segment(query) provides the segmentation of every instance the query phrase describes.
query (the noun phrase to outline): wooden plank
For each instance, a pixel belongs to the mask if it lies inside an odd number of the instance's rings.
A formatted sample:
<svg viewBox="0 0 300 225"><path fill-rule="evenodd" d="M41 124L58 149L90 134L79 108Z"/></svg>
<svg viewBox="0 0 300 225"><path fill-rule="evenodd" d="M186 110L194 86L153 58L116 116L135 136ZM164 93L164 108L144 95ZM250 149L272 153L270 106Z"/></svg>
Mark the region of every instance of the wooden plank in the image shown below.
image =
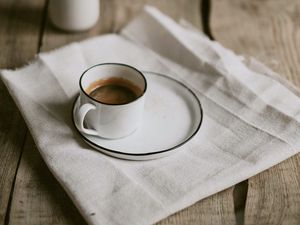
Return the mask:
<svg viewBox="0 0 300 225"><path fill-rule="evenodd" d="M212 1L211 30L215 39L238 53L254 56L255 57L269 66L275 71L283 75L300 88L300 56L299 52L300 34L300 26L299 22L300 16L300 2L296 0L281 1L277 0L254 1L240 0ZM300 224L300 156L299 154L250 179L249 180L248 192L245 211L245 224Z"/></svg>
<svg viewBox="0 0 300 225"><path fill-rule="evenodd" d="M73 204L64 197L61 200L61 196L65 196L62 189L56 187L54 193L51 189L55 182L49 173L41 158L36 155L37 150L34 146L33 142L27 139L26 146L22 159L20 169L18 173L12 206L12 212L10 217L11 224L50 224L52 223L67 224L77 223L72 217L77 218ZM175 19L184 18L199 28L201 23L199 12L200 2L195 0L191 0L187 5L185 0L179 0L173 1L163 0L124 0L101 0L101 18L96 26L92 29L86 32L80 33L66 33L55 28L47 21L41 50L46 51L50 50L71 42L80 40L107 32L117 31L142 9L144 4L149 3L155 6ZM223 224L225 223L234 224L233 202L232 197L233 187L218 194L199 202L192 206L160 222L160 224ZM34 161L31 167L28 161L34 153ZM66 209L61 214L60 209ZM67 212L69 209L72 213Z"/></svg>
<svg viewBox="0 0 300 225"><path fill-rule="evenodd" d="M43 2L38 0L33 0L29 1L25 0L8 0L4 1L0 1L0 47L1 51L0 58L0 68L14 68L22 65L34 56L37 50L39 33L39 28L41 16L41 7L43 6ZM9 206L9 202L14 181L15 174L18 166L18 162L22 151L22 146L24 142L26 133L26 126L16 106L7 91L2 81L0 81L0 156L0 224L5 224L5 216Z"/></svg>
<svg viewBox="0 0 300 225"><path fill-rule="evenodd" d="M274 224L299 225L300 221L300 154L297 155L254 177L249 180L248 194L245 212L245 224L265 224L263 225Z"/></svg>
<svg viewBox="0 0 300 225"><path fill-rule="evenodd" d="M74 41L79 41L87 38L105 33L117 32L135 16L139 13L146 4L156 7L176 20L183 18L193 24L201 30L201 18L199 13L200 7L200 0L190 0L188 5L185 0L176 0L172 1L166 0L100 0L100 18L97 24L91 29L85 32L75 33L67 33L59 30L54 27L48 22L43 39L43 44L42 51L47 51Z"/></svg>
<svg viewBox="0 0 300 225"><path fill-rule="evenodd" d="M198 202L195 204L157 223L157 225L197 225L201 224L208 225L216 225L231 224L231 225L235 224L235 219L233 199L232 200L233 192L233 187L223 191Z"/></svg>
<svg viewBox="0 0 300 225"><path fill-rule="evenodd" d="M147 5L153 6L157 8L167 15L171 17L176 20L183 18L193 24L200 29L201 29L200 5L201 1L199 0L189 0L188 2L185 0L175 0L173 1L165 0L114 0L112 1L113 7L112 5L113 11L113 31L118 31L129 21L138 13L139 13L144 6Z"/></svg>
<svg viewBox="0 0 300 225"><path fill-rule="evenodd" d="M295 0L279 1L281 0L266 0L262 2L258 1L236 0L217 1L212 1L211 29L216 40L220 42L225 46L233 50L237 53L246 54L252 56L268 65L275 71L284 76L295 84L300 87L300 80L299 73L300 69L299 60L299 52L295 50L299 48L299 22L300 17L299 12L299 1Z"/></svg>

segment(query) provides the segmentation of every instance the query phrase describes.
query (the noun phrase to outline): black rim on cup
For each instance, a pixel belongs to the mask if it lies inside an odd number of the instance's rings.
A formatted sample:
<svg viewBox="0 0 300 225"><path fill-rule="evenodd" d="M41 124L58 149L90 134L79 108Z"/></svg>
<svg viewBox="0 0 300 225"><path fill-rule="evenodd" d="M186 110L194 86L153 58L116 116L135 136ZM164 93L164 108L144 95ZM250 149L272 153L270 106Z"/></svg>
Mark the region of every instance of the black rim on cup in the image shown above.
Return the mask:
<svg viewBox="0 0 300 225"><path fill-rule="evenodd" d="M117 106L122 105L131 104L131 103L136 101L142 97L145 93L147 89L147 81L143 73L134 67L126 64L120 63L100 63L102 64L97 64L85 70L82 74L79 80L79 86L82 92L86 96L90 99L104 105L113 105ZM87 93L86 92L82 86L82 80L85 74L92 69L99 66L104 66L106 65L114 65L118 66L127 67L135 71L136 72L143 78L145 85L144 89L141 95L140 95L135 99L132 101L124 103L113 104L109 103L102 102L93 98Z"/></svg>

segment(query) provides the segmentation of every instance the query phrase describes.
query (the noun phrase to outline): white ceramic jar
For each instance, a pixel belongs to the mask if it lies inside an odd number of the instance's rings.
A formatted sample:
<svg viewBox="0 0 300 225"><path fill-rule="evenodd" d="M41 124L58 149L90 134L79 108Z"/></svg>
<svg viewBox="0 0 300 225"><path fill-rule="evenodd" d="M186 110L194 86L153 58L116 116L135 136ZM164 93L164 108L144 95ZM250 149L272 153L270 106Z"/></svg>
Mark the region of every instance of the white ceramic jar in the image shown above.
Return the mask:
<svg viewBox="0 0 300 225"><path fill-rule="evenodd" d="M98 22L100 8L99 4L99 0L50 0L49 11L49 15L52 22L55 26L61 29L69 31L83 31L88 29L94 26Z"/></svg>

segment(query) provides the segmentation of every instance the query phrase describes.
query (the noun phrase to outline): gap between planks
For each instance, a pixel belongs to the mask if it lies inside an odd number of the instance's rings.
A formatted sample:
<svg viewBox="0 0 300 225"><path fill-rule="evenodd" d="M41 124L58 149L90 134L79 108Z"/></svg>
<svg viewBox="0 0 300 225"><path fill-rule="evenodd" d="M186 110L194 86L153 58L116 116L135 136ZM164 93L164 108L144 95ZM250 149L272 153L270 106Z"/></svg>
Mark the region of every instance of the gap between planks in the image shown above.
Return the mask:
<svg viewBox="0 0 300 225"><path fill-rule="evenodd" d="M17 174L20 164L24 149L24 146L27 138L28 130L27 128L26 128L24 137L23 142L21 146L22 146L21 151L17 164L15 173L13 179L13 181L10 192L9 197L7 208L7 209L4 220L4 224L7 225L9 224L9 217L11 210L11 205L13 197L14 190L16 181Z"/></svg>
<svg viewBox="0 0 300 225"><path fill-rule="evenodd" d="M12 69L21 66L35 55L37 50L36 46L38 35L36 27L40 27L36 23L40 21L40 10L44 3L39 1L15 0L8 0L4 1L0 1L0 43L1 47L0 62L0 68ZM23 145L26 138L27 129L24 121L16 105L6 89L4 83L0 80L0 117L5 119L0 120L0 142L1 147L0 156L1 160L0 167L0 224L4 224L9 222L7 216L8 211L11 207L11 202L13 198L13 191L16 180L16 176L23 150Z"/></svg>
<svg viewBox="0 0 300 225"><path fill-rule="evenodd" d="M8 201L6 213L4 219L4 225L9 225L10 223L10 217L12 202L13 197L15 188L16 180L20 165L21 160L23 155L24 149L25 144L28 138L29 132L28 134L28 129L26 126L25 130L24 137L21 147L22 145L21 150L18 160L11 188L9 195L9 199ZM39 53L42 45L42 39L45 26L45 23L47 15L47 11L49 0L45 0L45 1L42 13L40 29L39 31L38 38L37 52L35 53Z"/></svg>
<svg viewBox="0 0 300 225"><path fill-rule="evenodd" d="M244 225L245 223L245 217L244 219L245 214L245 210L247 197L248 189L248 180L245 180L235 185L233 191L234 210L236 222L237 225ZM213 4L213 0L202 0L201 8L200 10L202 13L202 21L203 31L211 40L215 40L215 39L211 31L210 16L211 18L211 4Z"/></svg>
<svg viewBox="0 0 300 225"><path fill-rule="evenodd" d="M42 18L41 20L38 41L37 54L40 53L43 43L43 38L45 30L47 20L48 12L49 0L43 0L45 1L44 5Z"/></svg>

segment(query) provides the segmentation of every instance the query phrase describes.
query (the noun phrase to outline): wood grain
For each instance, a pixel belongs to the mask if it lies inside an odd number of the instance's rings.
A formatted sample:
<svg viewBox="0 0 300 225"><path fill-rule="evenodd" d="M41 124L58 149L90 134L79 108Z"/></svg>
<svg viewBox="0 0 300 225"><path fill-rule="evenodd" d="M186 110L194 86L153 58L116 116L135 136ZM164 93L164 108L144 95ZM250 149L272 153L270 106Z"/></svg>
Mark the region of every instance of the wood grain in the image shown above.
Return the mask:
<svg viewBox="0 0 300 225"><path fill-rule="evenodd" d="M206 225L222 225L227 224L231 225L236 224L234 209L233 198L233 187L223 191L198 202L195 204L161 221L156 225L197 225L201 224Z"/></svg>
<svg viewBox="0 0 300 225"><path fill-rule="evenodd" d="M83 222L75 208L62 189L50 174L47 168L39 155L35 146L29 134L26 139L26 143L19 170L17 175L12 204L10 218L10 224L82 224ZM41 51L47 51L61 46L74 41L79 41L100 34L119 31L125 24L139 12L146 3L155 6L165 13L176 19L183 18L200 28L201 21L199 11L200 1L192 0L187 1L183 0L170 1L166 0L101 0L101 17L96 26L92 29L88 31L80 33L66 33L57 29L47 20L42 33ZM182 211L177 213L162 221L158 224L172 224L176 225L187 224L235 224L234 208L233 201L233 187L204 200Z"/></svg>
<svg viewBox="0 0 300 225"><path fill-rule="evenodd" d="M296 0L281 1L279 0L252 1L242 0L217 0L212 2L211 30L215 39L240 54L250 55L265 63L275 71L284 76L300 88L300 55L299 51L300 43L300 2ZM300 156L299 154L248 180L248 192L245 210L245 224L300 224Z"/></svg>
<svg viewBox="0 0 300 225"><path fill-rule="evenodd" d="M39 34L39 26L41 15L41 8L44 3L38 0L28 2L27 0L8 0L0 2L0 47L1 51L0 58L0 68L14 68L22 65L34 56L37 50L37 46ZM26 134L26 126L16 106L7 91L2 81L0 81L0 156L0 224L4 224L6 214L9 210L9 202L11 194L11 190L13 187L14 179Z"/></svg>
<svg viewBox="0 0 300 225"><path fill-rule="evenodd" d="M201 18L199 13L200 7L200 0L189 0L188 2L185 0L176 0L172 1L166 0L100 0L100 17L98 23L91 29L85 32L73 33L67 33L52 26L50 21L48 20L45 32L43 38L43 42L42 51L47 51L61 46L71 42L78 41L94 36L106 33L118 32L125 25L135 16L139 14L145 5L150 5L156 7L176 20L183 18L201 29Z"/></svg>
<svg viewBox="0 0 300 225"><path fill-rule="evenodd" d="M140 12L145 5L153 6L157 8L164 13L169 16L176 20L183 18L193 24L200 29L201 29L200 5L201 1L199 0L175 0L171 1L167 0L112 0L113 15L112 30L114 31L118 31L136 15Z"/></svg>

